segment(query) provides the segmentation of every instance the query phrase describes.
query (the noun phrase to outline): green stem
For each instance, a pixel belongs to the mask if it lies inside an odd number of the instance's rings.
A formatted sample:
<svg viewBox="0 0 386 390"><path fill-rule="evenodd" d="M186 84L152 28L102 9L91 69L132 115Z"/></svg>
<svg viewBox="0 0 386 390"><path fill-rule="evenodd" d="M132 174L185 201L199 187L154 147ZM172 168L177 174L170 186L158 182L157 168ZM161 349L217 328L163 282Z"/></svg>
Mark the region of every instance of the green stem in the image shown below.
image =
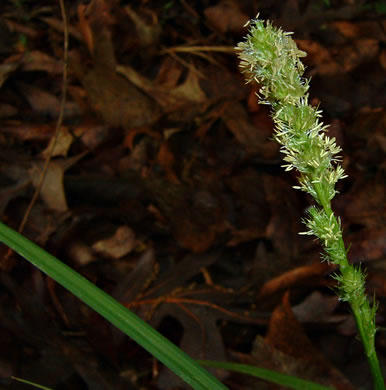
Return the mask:
<svg viewBox="0 0 386 390"><path fill-rule="evenodd" d="M369 315L363 315L363 313L371 313L371 310L368 299L358 300L356 296L350 296L348 301L353 313L362 344L363 345L373 378L374 382L374 390L385 390L385 386L382 372L377 355L375 347L375 316L370 317L373 323L366 323L366 321L370 321ZM331 207L331 202L326 199L320 183L316 183L314 188L318 196L319 203L329 218L331 215L336 223L336 218ZM339 260L338 265L342 274L352 269L353 265L348 262L347 254L345 255ZM339 245L342 253L346 254L347 253L343 239L339 238Z"/></svg>
<svg viewBox="0 0 386 390"><path fill-rule="evenodd" d="M358 330L365 352L370 368L373 377L375 390L384 390L385 386L381 368L379 362L376 352L375 345L375 332L368 332L369 325L375 328L375 325L366 324L366 320L365 316L361 315L362 311L360 306L349 302L352 309ZM366 303L368 307L368 302L366 299Z"/></svg>

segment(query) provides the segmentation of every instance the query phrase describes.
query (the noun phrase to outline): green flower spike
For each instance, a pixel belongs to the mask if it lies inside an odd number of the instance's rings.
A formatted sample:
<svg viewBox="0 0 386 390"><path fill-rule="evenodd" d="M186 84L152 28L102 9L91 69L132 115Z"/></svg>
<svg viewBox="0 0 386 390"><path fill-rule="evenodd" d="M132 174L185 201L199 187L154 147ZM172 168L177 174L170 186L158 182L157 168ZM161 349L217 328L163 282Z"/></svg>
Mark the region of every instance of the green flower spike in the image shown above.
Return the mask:
<svg viewBox="0 0 386 390"><path fill-rule="evenodd" d="M299 173L299 185L293 187L311 195L317 203L308 209L308 216L304 221L309 231L300 234L314 235L319 239L325 250L324 259L338 266L340 273L333 277L337 280L340 299L348 302L351 307L371 370L374 381L374 390L385 390L384 381L374 346L376 329L375 322L376 305L371 306L365 294L365 275L361 269L350 264L347 259L347 251L343 241L340 219L336 218L331 208L331 201L337 192L335 185L337 181L347 176L339 163L341 148L336 145L335 138L329 138L326 134L327 127L320 121L321 111L308 104L309 80L303 77L305 67L299 59L307 54L297 48L289 33L273 26L269 21L265 22L256 18L250 23L250 30L246 40L238 44L241 71L246 75L247 82L256 81L260 86L259 95L260 103L270 105L275 126L274 138L281 146L281 151L284 155L284 167L286 171L296 169Z"/></svg>

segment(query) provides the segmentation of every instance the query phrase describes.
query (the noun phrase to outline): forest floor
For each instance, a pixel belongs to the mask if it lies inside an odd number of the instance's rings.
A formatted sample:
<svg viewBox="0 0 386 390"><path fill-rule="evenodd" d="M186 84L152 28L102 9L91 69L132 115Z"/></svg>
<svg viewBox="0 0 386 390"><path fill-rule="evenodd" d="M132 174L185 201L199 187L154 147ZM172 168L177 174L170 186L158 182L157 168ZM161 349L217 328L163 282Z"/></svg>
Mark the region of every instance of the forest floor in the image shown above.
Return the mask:
<svg viewBox="0 0 386 390"><path fill-rule="evenodd" d="M283 171L278 145L272 141L273 126L268 106L258 105L256 85L245 84L234 48L248 32L245 23L256 14L293 33L299 48L305 51L306 77L311 77L310 102L323 110L323 122L330 124L329 133L342 147L343 166L349 177L338 184L339 193L332 206L341 218L350 261L367 268L367 292L379 302L377 326L386 327L386 231L385 227L386 139L386 7L384 1L329 0L243 0L207 0L65 1L68 22L64 24L58 1L5 1L0 3L0 220L16 229L72 267L145 319L194 358L248 363L302 377L341 389L371 389L371 377L348 306L334 295L333 267L320 262L320 245L310 237L297 234L305 229L301 221L312 200L293 188L297 175ZM0 246L0 389L30 389L10 378L15 376L57 389L187 389L183 382L78 300L8 249ZM215 373L232 390L278 388L251 377L221 372ZM386 368L386 333L381 329L376 337L381 365ZM27 212L39 183L46 159L51 158L37 200ZM68 27L68 60L65 64L64 29ZM64 68L67 72L66 99L62 105Z"/></svg>

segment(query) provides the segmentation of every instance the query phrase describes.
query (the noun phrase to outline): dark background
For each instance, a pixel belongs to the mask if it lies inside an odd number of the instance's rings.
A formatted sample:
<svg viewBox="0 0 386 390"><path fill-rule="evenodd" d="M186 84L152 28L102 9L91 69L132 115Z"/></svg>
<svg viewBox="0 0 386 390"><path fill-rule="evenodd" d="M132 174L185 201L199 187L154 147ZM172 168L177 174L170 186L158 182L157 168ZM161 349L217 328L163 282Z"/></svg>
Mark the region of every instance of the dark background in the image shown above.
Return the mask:
<svg viewBox="0 0 386 390"><path fill-rule="evenodd" d="M371 389L371 378L348 306L338 300L334 292L333 269L320 261L320 246L310 237L297 235L306 228L300 222L312 200L290 187L296 184L296 173L283 172L279 148L271 139L273 128L268 107L257 104L258 86L244 83L233 47L248 33L243 25L256 14L293 33L298 46L309 54L304 60L311 81L309 102L322 108L324 122L330 124L329 133L342 147L343 166L349 176L338 184L339 194L333 202L334 210L341 217L350 261L366 268L368 294L379 302L377 324L385 327L386 265L385 261L386 39L385 1L230 0L210 1L89 1L65 1L69 31L68 90L62 126L43 187L24 228L24 234L121 301L195 358L236 361L273 369L343 389ZM10 379L11 374L56 389L183 389L188 387L124 335L22 259L2 246L0 260L0 389L31 388ZM2 221L18 229L36 188L60 112L63 70L63 22L58 1L1 1L0 34L0 204ZM272 389L279 388L249 377L217 372L230 389ZM385 368L386 338L381 328L376 341L381 365Z"/></svg>

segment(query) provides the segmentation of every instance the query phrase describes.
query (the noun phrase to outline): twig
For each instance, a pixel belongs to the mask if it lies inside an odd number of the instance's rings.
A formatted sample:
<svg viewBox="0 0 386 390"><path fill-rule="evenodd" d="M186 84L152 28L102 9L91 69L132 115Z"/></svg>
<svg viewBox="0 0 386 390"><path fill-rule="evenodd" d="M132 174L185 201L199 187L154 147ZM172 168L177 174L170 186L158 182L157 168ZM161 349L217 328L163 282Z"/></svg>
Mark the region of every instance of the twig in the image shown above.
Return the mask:
<svg viewBox="0 0 386 390"><path fill-rule="evenodd" d="M56 125L55 132L52 139L38 184L36 188L33 196L28 206L18 230L19 234L23 231L26 223L28 219L33 207L39 195L43 185L54 150L56 145L63 119L66 100L67 88L67 75L68 53L68 30L67 17L65 9L63 0L59 0L59 1L64 28L64 44L63 67L62 90L62 94L61 98L59 114L58 119Z"/></svg>

